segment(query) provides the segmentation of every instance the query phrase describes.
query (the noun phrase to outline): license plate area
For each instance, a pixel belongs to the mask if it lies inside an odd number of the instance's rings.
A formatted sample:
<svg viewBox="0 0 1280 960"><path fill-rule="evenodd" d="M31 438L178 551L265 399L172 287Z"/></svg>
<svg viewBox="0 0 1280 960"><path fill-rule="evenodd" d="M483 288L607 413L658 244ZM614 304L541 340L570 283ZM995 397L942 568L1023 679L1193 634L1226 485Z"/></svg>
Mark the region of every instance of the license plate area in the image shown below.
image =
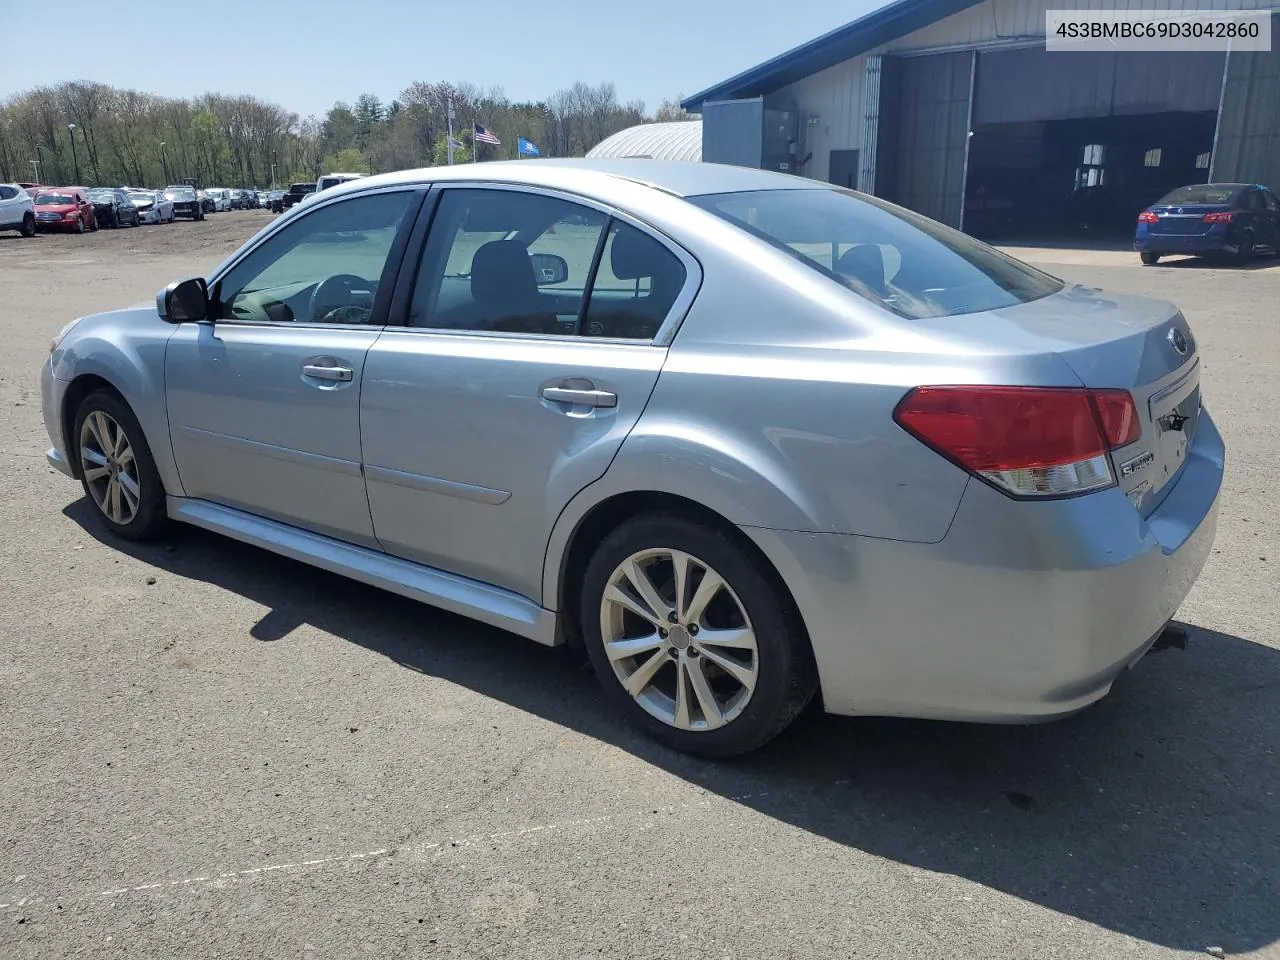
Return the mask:
<svg viewBox="0 0 1280 960"><path fill-rule="evenodd" d="M1153 490L1161 489L1180 472L1185 462L1188 449L1193 439L1201 408L1201 397L1198 359L1186 374L1173 384L1152 395L1149 401L1149 413L1155 433L1154 451L1156 455L1156 462L1150 472Z"/></svg>

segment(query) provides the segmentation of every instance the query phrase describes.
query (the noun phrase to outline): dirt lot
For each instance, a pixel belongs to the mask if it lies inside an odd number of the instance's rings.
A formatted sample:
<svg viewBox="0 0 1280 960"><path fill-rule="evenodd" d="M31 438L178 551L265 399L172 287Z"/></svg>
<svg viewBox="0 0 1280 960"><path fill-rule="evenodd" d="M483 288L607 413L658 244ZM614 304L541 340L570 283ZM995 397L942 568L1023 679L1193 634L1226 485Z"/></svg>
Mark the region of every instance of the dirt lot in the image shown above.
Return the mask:
<svg viewBox="0 0 1280 960"><path fill-rule="evenodd" d="M52 334L74 315L147 300L168 280L208 270L271 216L242 212L169 226L25 240L0 234L0 462L4 469L0 550L0 819L0 958L71 958L634 957L1164 957L1222 946L1228 953L1280 957L1280 642L1280 416L1280 263L1238 271L1186 265L1141 269L1132 253L1023 250L1064 277L1178 300L1201 337L1206 398L1231 448L1216 553L1179 617L1196 628L1189 650L1151 655L1099 706L1067 722L1026 729L810 717L761 755L730 765L675 756L639 738L607 709L589 672L572 657L194 530L165 545L135 547L101 540L76 486L46 466L37 379Z"/></svg>

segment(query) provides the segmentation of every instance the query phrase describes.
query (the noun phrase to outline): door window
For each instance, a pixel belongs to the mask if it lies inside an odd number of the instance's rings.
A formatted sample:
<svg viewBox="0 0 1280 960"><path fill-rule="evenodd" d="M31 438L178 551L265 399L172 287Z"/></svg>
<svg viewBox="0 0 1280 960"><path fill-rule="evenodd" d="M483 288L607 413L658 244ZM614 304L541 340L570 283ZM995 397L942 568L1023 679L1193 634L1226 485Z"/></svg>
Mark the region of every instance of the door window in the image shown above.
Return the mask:
<svg viewBox="0 0 1280 960"><path fill-rule="evenodd" d="M8 186L0 185L0 200L13 200L17 195L16 189Z"/></svg>
<svg viewBox="0 0 1280 960"><path fill-rule="evenodd" d="M663 243L630 225L614 220L611 224L592 288L582 333L587 336L650 340L654 338L682 289L686 278L685 266Z"/></svg>
<svg viewBox="0 0 1280 960"><path fill-rule="evenodd" d="M1266 205L1261 192L1255 190L1250 192L1246 196L1246 209L1255 212L1266 212Z"/></svg>
<svg viewBox="0 0 1280 960"><path fill-rule="evenodd" d="M215 315L218 319L257 322L282 322L364 324L371 322L376 296L385 276L389 253L416 195L412 190L357 196L318 208L302 216L257 247L221 279L216 292Z"/></svg>
<svg viewBox="0 0 1280 960"><path fill-rule="evenodd" d="M1280 213L1280 202L1269 190L1263 193L1267 209L1271 214Z"/></svg>
<svg viewBox="0 0 1280 960"><path fill-rule="evenodd" d="M409 326L437 329L575 335L591 271L608 218L605 214L580 204L539 194L505 190L449 189L444 191L426 244L409 315Z"/></svg>

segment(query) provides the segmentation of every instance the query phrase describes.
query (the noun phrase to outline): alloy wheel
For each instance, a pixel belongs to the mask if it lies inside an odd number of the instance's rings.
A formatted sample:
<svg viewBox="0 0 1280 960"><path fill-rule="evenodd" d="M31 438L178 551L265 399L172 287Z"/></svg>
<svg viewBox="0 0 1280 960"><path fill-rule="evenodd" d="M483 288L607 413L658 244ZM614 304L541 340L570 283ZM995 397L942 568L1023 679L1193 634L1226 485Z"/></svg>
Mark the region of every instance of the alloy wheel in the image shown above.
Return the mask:
<svg viewBox="0 0 1280 960"><path fill-rule="evenodd" d="M105 516L114 523L123 526L129 524L136 516L140 505L141 491L138 475L138 467L133 448L123 428L113 417L101 410L93 410L83 421L80 438L80 458L86 484L95 503Z"/></svg>
<svg viewBox="0 0 1280 960"><path fill-rule="evenodd" d="M741 715L755 690L760 670L755 632L742 602L719 572L689 553L668 548L640 550L621 562L608 579L600 607L600 623L604 649L618 681L639 706L656 719L681 731L706 731L723 727Z"/></svg>

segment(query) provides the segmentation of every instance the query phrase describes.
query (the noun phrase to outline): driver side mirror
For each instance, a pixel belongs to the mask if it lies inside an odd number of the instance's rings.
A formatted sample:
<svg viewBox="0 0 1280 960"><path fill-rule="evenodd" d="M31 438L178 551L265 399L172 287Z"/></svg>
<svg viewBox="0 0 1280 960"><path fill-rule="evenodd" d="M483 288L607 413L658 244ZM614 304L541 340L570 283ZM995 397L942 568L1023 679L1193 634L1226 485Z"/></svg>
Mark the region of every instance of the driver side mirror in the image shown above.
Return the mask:
<svg viewBox="0 0 1280 960"><path fill-rule="evenodd" d="M537 286L554 285L566 282L570 276L567 261L560 256L549 254L536 253L530 255Z"/></svg>
<svg viewBox="0 0 1280 960"><path fill-rule="evenodd" d="M195 277L171 283L158 293L156 299L159 316L167 322L176 323L199 321L207 319L210 305L207 283L203 278Z"/></svg>

